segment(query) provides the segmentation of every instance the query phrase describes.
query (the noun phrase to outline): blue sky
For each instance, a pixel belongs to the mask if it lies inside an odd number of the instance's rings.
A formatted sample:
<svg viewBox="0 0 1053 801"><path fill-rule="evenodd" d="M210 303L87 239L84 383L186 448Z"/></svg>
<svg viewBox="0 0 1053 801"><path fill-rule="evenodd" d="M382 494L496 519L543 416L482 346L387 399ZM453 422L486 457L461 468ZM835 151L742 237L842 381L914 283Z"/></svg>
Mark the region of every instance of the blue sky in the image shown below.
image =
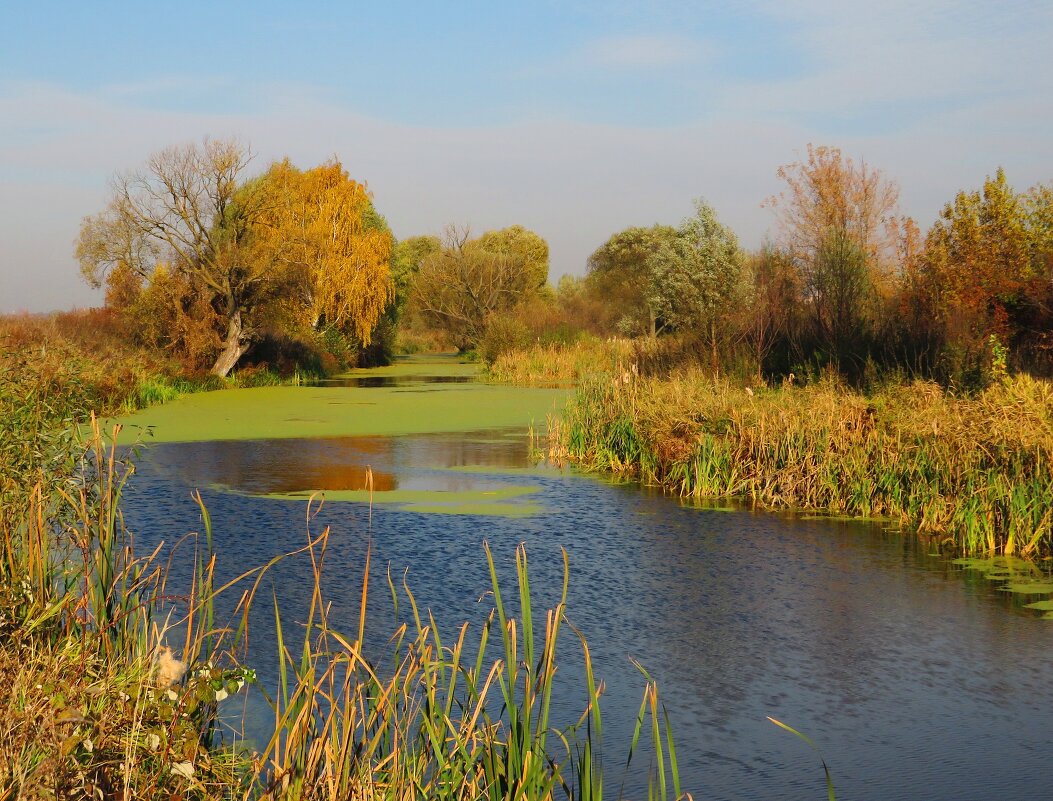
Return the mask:
<svg viewBox="0 0 1053 801"><path fill-rule="evenodd" d="M808 142L838 146L900 182L902 208L926 226L957 189L976 187L1001 164L1017 188L1053 179L1053 4L1046 2L829 3L822 0L753 1L733 4L695 2L349 3L228 2L163 4L95 3L5 4L0 20L0 311L41 310L94 303L99 298L80 283L70 251L81 218L102 208L111 173L139 165L155 149L204 137L240 137L254 148L259 169L285 154L306 168L337 154L354 177L368 182L398 237L440 230L447 223L470 224L475 232L519 222L533 228L551 242L553 275L583 272L589 252L626 225L679 221L703 195L749 246L758 245L774 224L760 202L779 189L776 167L800 156Z"/></svg>

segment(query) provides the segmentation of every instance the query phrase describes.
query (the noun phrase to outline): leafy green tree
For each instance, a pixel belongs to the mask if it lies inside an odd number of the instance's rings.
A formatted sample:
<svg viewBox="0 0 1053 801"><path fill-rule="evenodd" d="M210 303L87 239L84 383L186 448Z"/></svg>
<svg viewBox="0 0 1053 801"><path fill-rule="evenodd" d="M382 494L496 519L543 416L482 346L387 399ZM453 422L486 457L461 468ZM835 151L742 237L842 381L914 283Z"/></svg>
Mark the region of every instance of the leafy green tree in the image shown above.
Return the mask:
<svg viewBox="0 0 1053 801"><path fill-rule="evenodd" d="M700 333L709 343L713 369L717 368L721 323L728 319L732 311L732 304L739 292L744 256L734 232L719 221L713 208L700 199L695 201L695 214L682 222L674 237L664 240L653 254L648 304L670 329Z"/></svg>
<svg viewBox="0 0 1053 801"><path fill-rule="evenodd" d="M439 237L432 235L412 236L395 244L393 252L392 263L392 273L395 286L396 301L401 311L409 297L414 280L425 260L429 257L442 252L442 242Z"/></svg>
<svg viewBox="0 0 1053 801"><path fill-rule="evenodd" d="M588 284L610 309L619 333L631 336L645 334L654 336L664 331L669 325L668 321L661 318L663 294L658 279L658 264L662 253L673 247L677 236L677 229L666 225L655 225L649 228L632 227L614 234L588 258Z"/></svg>
<svg viewBox="0 0 1053 801"><path fill-rule="evenodd" d="M711 206L699 199L695 205L695 214L685 219L678 228L665 225L628 228L614 235L590 256L588 280L593 288L618 314L617 329L628 335L648 334L652 336L671 331L692 331L702 335L709 343L715 358L722 320L729 311L729 303L738 290L744 258L734 233L720 222Z"/></svg>
<svg viewBox="0 0 1053 801"><path fill-rule="evenodd" d="M537 234L518 224L506 228L487 232L480 236L478 240L479 246L488 251L511 258L526 274L525 283L530 289L540 290L547 285L549 269L549 248L547 242Z"/></svg>
<svg viewBox="0 0 1053 801"><path fill-rule="evenodd" d="M865 352L865 344L862 340L869 328L875 301L875 291L868 265L866 253L857 241L843 228L831 228L809 267L807 279L812 292L811 305L816 332L821 345L838 365L845 365Z"/></svg>

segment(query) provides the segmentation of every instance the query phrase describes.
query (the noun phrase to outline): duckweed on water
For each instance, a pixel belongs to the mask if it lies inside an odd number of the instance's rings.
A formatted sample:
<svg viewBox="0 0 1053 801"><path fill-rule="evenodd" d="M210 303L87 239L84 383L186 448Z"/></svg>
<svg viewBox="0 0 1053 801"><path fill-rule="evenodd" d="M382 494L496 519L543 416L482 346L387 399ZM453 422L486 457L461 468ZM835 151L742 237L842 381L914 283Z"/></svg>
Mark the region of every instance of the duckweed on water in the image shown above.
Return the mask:
<svg viewBox="0 0 1053 801"><path fill-rule="evenodd" d="M424 393L397 388L307 387L284 386L219 391L192 395L118 419L124 427L119 437L120 445L138 442L178 442L283 438L306 438L374 435L389 436L466 431L486 428L537 425L562 406L567 393L559 390L513 388L468 384L448 384Z"/></svg>

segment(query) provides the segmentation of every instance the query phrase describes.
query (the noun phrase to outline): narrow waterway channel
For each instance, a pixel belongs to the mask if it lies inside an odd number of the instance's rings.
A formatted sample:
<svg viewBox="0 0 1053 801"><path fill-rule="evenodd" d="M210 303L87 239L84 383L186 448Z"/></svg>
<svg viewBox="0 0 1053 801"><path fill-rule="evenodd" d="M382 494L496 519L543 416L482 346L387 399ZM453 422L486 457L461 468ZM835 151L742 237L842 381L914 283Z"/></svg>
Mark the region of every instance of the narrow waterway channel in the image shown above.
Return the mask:
<svg viewBox="0 0 1053 801"><path fill-rule="evenodd" d="M484 425L458 432L173 442L145 447L126 493L126 522L144 546L202 528L191 491L200 488L212 518L220 572L225 578L304 544L307 529L305 491L326 490L331 496L311 526L332 528L325 578L335 620L357 621L359 590L367 546L372 543L376 613L369 616L378 648L391 628L384 573L405 574L419 601L448 633L465 620L479 622L489 608L489 579L481 543L488 540L510 583L515 546L526 543L535 595L546 607L557 600L564 547L570 558L569 619L587 636L606 689L602 701L608 795L645 796L642 764L622 770L644 680L630 659L637 659L657 681L674 726L683 785L698 799L824 799L823 769L805 744L768 722L771 715L809 734L822 749L841 799L1032 799L1053 797L1047 764L1053 740L1053 625L975 574L967 574L912 540L878 526L737 510L694 508L639 487L530 466L526 419L520 426ZM283 610L304 610L310 597L309 563L303 559L285 561L270 574L249 653L265 684L274 651L270 605L272 587ZM404 376L309 391L356 392L363 405L371 402L369 393L466 391L466 384ZM556 717L568 723L584 708L579 650L570 636L563 647ZM369 474L376 496L402 492L392 502L363 503L359 495ZM259 737L268 724L258 708L250 704L246 733Z"/></svg>

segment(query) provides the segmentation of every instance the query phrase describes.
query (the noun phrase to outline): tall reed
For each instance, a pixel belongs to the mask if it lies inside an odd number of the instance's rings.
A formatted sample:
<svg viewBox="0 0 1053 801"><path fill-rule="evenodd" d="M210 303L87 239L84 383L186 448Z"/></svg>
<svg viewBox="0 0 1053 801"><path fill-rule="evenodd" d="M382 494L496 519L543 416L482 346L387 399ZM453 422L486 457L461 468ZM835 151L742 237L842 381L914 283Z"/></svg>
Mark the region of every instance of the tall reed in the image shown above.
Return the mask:
<svg viewBox="0 0 1053 801"><path fill-rule="evenodd" d="M538 344L529 348L514 350L500 356L486 368L486 378L497 383L508 383L526 386L569 386L587 376L600 372L613 372L632 362L634 347L633 340L584 338L571 344Z"/></svg>
<svg viewBox="0 0 1053 801"><path fill-rule="evenodd" d="M663 379L599 376L583 382L561 420L551 423L550 451L554 459L569 459L588 469L625 472L688 497L739 497L767 507L814 509L845 515L892 519L963 553L994 552L1032 557L1053 552L1053 385L1024 376L1010 378L975 397L956 397L929 383L897 384L865 397L829 381L802 387L748 388L695 371Z"/></svg>
<svg viewBox="0 0 1053 801"><path fill-rule="evenodd" d="M559 602L535 620L526 552L521 545L515 554L519 617L509 616L493 553L485 546L494 606L474 638L466 622L447 640L440 633L432 613L422 611L405 580L400 588L388 574L388 587L397 616L400 601L408 603L411 622L399 625L389 640L390 652L381 666L364 656L369 592L369 559L364 569L357 632L345 635L333 627L321 587L328 529L307 545L315 580L302 638L289 642L283 612L274 604L280 674L276 693L269 699L274 715L274 735L262 750L262 797L289 799L400 798L477 799L602 799L605 775L599 758L602 729L599 701L602 688L594 676L588 644L579 634L585 667L584 708L578 721L556 728L551 718L557 643L565 618L569 568L565 552L563 584ZM672 732L654 683L649 677L632 744L635 751L645 720L650 719L649 741L658 758L652 774L652 797L663 800L681 796ZM492 638L499 640L497 657L488 656Z"/></svg>

